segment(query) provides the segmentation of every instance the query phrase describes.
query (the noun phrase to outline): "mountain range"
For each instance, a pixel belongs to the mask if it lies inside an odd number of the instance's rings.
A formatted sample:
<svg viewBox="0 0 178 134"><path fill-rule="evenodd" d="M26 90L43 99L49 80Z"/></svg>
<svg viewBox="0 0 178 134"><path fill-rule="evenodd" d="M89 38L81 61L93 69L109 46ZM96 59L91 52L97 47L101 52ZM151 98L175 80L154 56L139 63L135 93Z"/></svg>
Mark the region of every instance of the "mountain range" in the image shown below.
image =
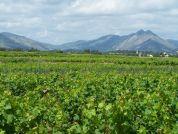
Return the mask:
<svg viewBox="0 0 178 134"><path fill-rule="evenodd" d="M72 49L75 50L82 50L86 49L103 51L107 51L126 50L137 50L144 51L161 52L165 51L166 52L172 52L177 50L178 48L178 41L169 39L169 40L164 39L155 34L151 31L150 30L144 31L145 30L140 30L135 33L134 33L127 35L122 36L116 35L110 35L104 36L94 40L84 41L80 41L67 43L59 46L59 49L64 50Z"/></svg>
<svg viewBox="0 0 178 134"><path fill-rule="evenodd" d="M140 30L136 32L126 35L121 36L117 35L109 35L103 36L97 39L91 40L81 40L74 42L67 43L59 45L53 45L36 41L25 37L10 33L0 33L0 48L15 49L19 48L20 49L27 50L33 48L33 49L44 50L59 50L59 49L64 51L69 50L84 50L88 49L93 50L98 50L102 52L112 51L123 50L138 50L142 51L163 52L168 52L172 53L177 51L178 49L178 40L166 39L164 39L160 37L151 31L149 30Z"/></svg>

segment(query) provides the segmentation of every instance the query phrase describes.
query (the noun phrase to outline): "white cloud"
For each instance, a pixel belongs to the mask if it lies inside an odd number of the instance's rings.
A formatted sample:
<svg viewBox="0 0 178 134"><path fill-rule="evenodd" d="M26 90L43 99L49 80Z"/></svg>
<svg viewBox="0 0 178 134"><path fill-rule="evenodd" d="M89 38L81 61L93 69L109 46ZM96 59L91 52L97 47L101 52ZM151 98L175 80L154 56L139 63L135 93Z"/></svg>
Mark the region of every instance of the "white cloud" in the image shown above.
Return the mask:
<svg viewBox="0 0 178 134"><path fill-rule="evenodd" d="M146 12L150 11L150 12L162 10L171 8L177 4L177 1L175 0L76 0L76 1L72 3L70 7L69 7L64 11L64 15L78 14L78 15L82 14L87 15L105 15L110 14L108 15L117 14L135 14L141 12Z"/></svg>
<svg viewBox="0 0 178 134"><path fill-rule="evenodd" d="M39 36L41 38L47 37L48 35L48 30L44 29L43 31L37 32L37 36Z"/></svg>
<svg viewBox="0 0 178 134"><path fill-rule="evenodd" d="M35 17L31 17L33 18L11 18L11 20L8 20L0 21L0 25L7 28L20 28L18 29L23 28L32 28L38 26L36 27L41 26L39 25L43 23L42 22L41 18Z"/></svg>
<svg viewBox="0 0 178 134"><path fill-rule="evenodd" d="M65 15L78 14L78 15L82 14L89 15L91 14L95 15L99 14L97 15L106 14L111 14L119 12L121 13L125 12L126 7L128 9L130 8L128 7L130 3L126 2L129 0L125 0L125 2L123 2L119 0L84 0L86 1L82 0L77 0L70 5L72 6L70 6L65 10L63 14Z"/></svg>
<svg viewBox="0 0 178 134"><path fill-rule="evenodd" d="M59 24L57 24L56 29L56 30L60 31L64 31L68 29L68 30L72 30L72 29L77 27L80 26L80 23L74 22L63 22Z"/></svg>
<svg viewBox="0 0 178 134"><path fill-rule="evenodd" d="M169 11L168 10L168 14L174 16L178 16L178 7L177 9L173 9Z"/></svg>
<svg viewBox="0 0 178 134"><path fill-rule="evenodd" d="M175 5L176 2L177 4L177 0L143 0L145 1L141 0L136 0L138 5L138 8L145 10L145 9L150 10L155 10L153 9L157 10L161 9L170 8Z"/></svg>
<svg viewBox="0 0 178 134"><path fill-rule="evenodd" d="M12 28L21 26L21 23L17 22L0 22L0 25L1 27Z"/></svg>
<svg viewBox="0 0 178 134"><path fill-rule="evenodd" d="M0 3L0 14L6 14L4 13L9 14L26 14L30 12L35 11L35 8L37 8L33 5L28 4L26 3L27 4L17 3L12 3L14 4L10 3L12 4L4 3Z"/></svg>
<svg viewBox="0 0 178 134"><path fill-rule="evenodd" d="M119 3L119 1L113 0L108 1L104 0L96 1L90 2L92 1L84 1L86 2L79 0L81 1L75 1L77 2L73 4L72 7L73 8L75 9L76 7L77 11L77 12L86 14L93 13L99 13L97 12L104 13L111 13L117 11L119 9L120 11L123 7L121 6L124 6L123 3Z"/></svg>

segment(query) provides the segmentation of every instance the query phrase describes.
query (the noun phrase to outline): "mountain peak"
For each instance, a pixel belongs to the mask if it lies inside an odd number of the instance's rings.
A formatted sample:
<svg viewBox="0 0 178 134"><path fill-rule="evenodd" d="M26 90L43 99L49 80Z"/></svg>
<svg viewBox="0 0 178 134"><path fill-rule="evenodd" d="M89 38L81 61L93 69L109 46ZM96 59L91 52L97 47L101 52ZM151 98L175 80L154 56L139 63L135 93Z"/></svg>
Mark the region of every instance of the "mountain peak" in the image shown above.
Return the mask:
<svg viewBox="0 0 178 134"><path fill-rule="evenodd" d="M142 29L141 29L135 33L138 35L141 35L146 34L146 31Z"/></svg>
<svg viewBox="0 0 178 134"><path fill-rule="evenodd" d="M140 30L135 33L144 33L146 32L142 29L140 29Z"/></svg>
<svg viewBox="0 0 178 134"><path fill-rule="evenodd" d="M157 35L155 34L150 30L147 30L146 33L148 34L150 34Z"/></svg>
<svg viewBox="0 0 178 134"><path fill-rule="evenodd" d="M141 35L149 34L152 35L157 35L155 34L150 30L144 30L142 29L138 31L134 34Z"/></svg>

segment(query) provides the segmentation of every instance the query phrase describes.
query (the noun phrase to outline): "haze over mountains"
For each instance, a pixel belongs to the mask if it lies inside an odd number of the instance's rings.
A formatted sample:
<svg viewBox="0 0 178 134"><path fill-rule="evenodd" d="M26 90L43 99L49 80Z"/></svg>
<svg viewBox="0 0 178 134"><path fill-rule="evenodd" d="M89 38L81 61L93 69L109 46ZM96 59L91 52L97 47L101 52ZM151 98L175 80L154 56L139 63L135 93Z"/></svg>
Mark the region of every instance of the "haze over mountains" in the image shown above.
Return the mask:
<svg viewBox="0 0 178 134"><path fill-rule="evenodd" d="M108 35L101 37L97 39L85 41L86 40L82 40L74 42L67 43L60 45L53 45L45 43L38 42L28 38L10 33L0 33L0 48L15 49L19 49L28 50L34 48L32 49L45 50L58 50L56 49L65 50L83 50L87 49L94 50L98 50L102 52L112 51L121 50L135 50L146 51L159 52L163 52L163 51L172 53L177 51L178 49L178 41L169 39L167 40L160 37L149 30L145 31L144 30L140 30L135 33L134 33L127 35L122 36L116 35Z"/></svg>

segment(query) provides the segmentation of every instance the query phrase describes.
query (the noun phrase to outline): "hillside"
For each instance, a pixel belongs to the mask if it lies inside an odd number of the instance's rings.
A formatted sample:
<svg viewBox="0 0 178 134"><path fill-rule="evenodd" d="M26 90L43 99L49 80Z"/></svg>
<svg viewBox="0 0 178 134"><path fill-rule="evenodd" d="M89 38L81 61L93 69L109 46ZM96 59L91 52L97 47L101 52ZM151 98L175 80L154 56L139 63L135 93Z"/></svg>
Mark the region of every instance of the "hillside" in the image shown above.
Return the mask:
<svg viewBox="0 0 178 134"><path fill-rule="evenodd" d="M0 48L13 49L21 49L26 50L30 49L34 48L32 49L45 50L50 50L52 47L52 45L44 43L43 43L36 41L33 40L25 37L24 36L20 36L15 34L9 33L3 32L5 33L0 33Z"/></svg>

